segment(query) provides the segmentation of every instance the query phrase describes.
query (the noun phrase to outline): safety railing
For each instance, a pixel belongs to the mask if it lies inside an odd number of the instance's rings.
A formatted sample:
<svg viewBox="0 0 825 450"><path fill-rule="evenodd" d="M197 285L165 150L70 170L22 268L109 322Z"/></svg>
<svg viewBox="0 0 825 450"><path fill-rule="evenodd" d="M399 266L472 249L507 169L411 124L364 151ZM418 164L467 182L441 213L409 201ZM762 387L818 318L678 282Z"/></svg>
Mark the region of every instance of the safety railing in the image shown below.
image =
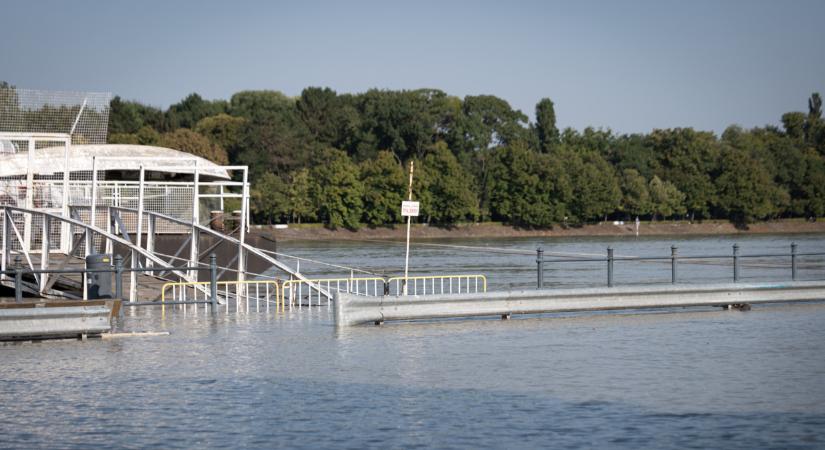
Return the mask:
<svg viewBox="0 0 825 450"><path fill-rule="evenodd" d="M224 306L225 310L229 313L232 303L236 312L244 311L249 312L253 303L256 312L260 312L262 305L265 311L269 312L271 303L275 305L275 311L283 311L283 300L279 283L274 280L249 280L241 281L234 280L230 281L216 281L215 286L216 301ZM207 305L211 299L211 281L202 282L169 282L162 285L161 304L169 302L180 305L185 305L190 303Z"/></svg>
<svg viewBox="0 0 825 450"><path fill-rule="evenodd" d="M487 278L483 275L471 274L473 275L451 275L429 276L394 277L387 280L388 288L387 295L405 295L404 287L406 283L406 295L428 295L451 294L476 293L487 291Z"/></svg>
<svg viewBox="0 0 825 450"><path fill-rule="evenodd" d="M324 298L328 306L331 300L329 295L335 292L344 292L357 295L372 296L382 296L385 292L385 279L378 277L364 277L362 278L334 278L328 279L288 280L283 283L281 291L281 300L282 304L288 303L290 307L294 305L301 307L306 302L307 306L312 306L313 299L319 307Z"/></svg>
<svg viewBox="0 0 825 450"><path fill-rule="evenodd" d="M635 262L660 263L669 265L669 277L656 282L674 284L686 281L680 274L679 267L683 264L710 265L718 266L722 272L729 270L730 278L734 283L741 282L743 267L747 267L744 260L772 260L776 261L770 268L785 271L785 275L781 279L794 281L798 280L801 266L800 262L803 258L820 257L825 257L825 252L800 252L796 243L790 243L790 253L773 253L741 254L739 244L732 244L732 253L726 254L696 255L681 255L675 245L670 247L670 255L642 257L638 256L616 256L612 247L607 248L606 257L545 258L543 248L536 249L537 279L536 285L538 289L543 289L545 269L547 264L604 263L607 287L615 286L615 266L622 262L626 263Z"/></svg>

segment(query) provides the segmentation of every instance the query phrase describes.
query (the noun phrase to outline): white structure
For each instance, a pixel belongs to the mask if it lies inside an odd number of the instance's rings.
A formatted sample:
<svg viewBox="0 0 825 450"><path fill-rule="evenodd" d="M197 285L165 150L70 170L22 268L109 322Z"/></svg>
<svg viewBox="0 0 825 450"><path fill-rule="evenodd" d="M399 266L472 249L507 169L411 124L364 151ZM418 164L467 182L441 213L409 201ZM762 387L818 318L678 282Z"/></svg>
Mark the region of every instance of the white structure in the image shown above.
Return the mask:
<svg viewBox="0 0 825 450"><path fill-rule="evenodd" d="M77 263L92 253L115 253L115 246L126 250L124 265L129 271L129 301L137 300L138 270L143 277L192 283L200 292L208 290L199 281L199 268L210 267L202 260L221 243L238 250L219 270L236 274L237 293L243 294L247 288L247 257L252 256L292 277L306 279L301 274L245 241L249 225L249 187L247 166L221 166L199 157L173 149L151 146L106 144L110 94L53 92L0 88L0 271L8 271L19 258L27 270L42 271L26 282L26 289L39 295L65 296L69 292L52 289L59 277L69 290L77 290L60 271L66 264ZM225 200L234 201L230 209L238 211L234 225L238 228L227 233L209 228L210 210L226 210ZM175 233L165 241L181 241L177 251L165 255L156 249L156 237L164 233ZM81 284L82 295L73 291L72 296L88 298L85 272ZM13 277L0 274L0 285L9 286ZM189 267L185 269L154 270L162 266Z"/></svg>

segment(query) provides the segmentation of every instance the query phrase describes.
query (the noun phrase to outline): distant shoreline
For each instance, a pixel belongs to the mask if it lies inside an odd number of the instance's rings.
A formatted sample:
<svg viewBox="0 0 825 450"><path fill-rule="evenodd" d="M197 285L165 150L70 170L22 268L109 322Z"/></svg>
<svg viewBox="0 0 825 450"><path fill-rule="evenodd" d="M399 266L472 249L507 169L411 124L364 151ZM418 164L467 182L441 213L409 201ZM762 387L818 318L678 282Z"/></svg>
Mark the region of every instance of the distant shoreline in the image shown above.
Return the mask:
<svg viewBox="0 0 825 450"><path fill-rule="evenodd" d="M448 228L415 224L411 230L411 237L419 239L536 237L635 236L635 224L631 222L616 225L612 221L603 223L567 228L559 226L549 229L524 229L498 223L479 223L461 224ZM641 222L640 227L640 236L721 235L734 234L768 234L825 233L825 219L814 222L797 219L786 219L749 224L747 228L737 228L734 224L724 221L707 221L690 223L685 221ZM406 227L400 224L393 228L372 228L364 227L355 232L344 229L330 230L319 224L291 224L286 228L276 228L272 225L261 225L253 226L252 233L266 235L279 241L318 240L358 240L365 239L394 240L405 239Z"/></svg>

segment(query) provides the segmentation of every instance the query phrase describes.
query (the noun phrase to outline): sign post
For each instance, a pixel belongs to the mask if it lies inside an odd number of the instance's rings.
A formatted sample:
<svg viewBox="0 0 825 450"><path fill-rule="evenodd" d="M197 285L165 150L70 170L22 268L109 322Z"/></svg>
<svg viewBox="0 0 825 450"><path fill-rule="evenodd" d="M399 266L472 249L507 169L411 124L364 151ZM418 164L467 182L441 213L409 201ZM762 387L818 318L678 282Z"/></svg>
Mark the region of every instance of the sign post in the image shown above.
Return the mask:
<svg viewBox="0 0 825 450"><path fill-rule="evenodd" d="M411 217L419 215L419 202L412 202L412 186L414 165L413 161L410 161L408 197L409 201L402 201L402 208L401 215L407 217L406 244L405 266L403 288L403 295L406 296L408 291L408 277L409 255L410 237Z"/></svg>

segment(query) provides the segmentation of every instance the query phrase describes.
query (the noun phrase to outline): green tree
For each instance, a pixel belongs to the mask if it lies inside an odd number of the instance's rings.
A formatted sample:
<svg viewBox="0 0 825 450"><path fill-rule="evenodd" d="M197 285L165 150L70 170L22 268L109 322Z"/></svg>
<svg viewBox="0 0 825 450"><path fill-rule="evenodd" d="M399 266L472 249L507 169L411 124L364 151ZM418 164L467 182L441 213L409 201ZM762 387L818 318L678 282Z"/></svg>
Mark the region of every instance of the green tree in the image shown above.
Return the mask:
<svg viewBox="0 0 825 450"><path fill-rule="evenodd" d="M790 198L790 209L796 215L814 218L825 216L825 160L814 150L809 148L799 153L799 159L794 161L787 185Z"/></svg>
<svg viewBox="0 0 825 450"><path fill-rule="evenodd" d="M783 114L781 118L786 134L790 137L796 139L800 139L804 138L805 134L806 115L802 112L788 112Z"/></svg>
<svg viewBox="0 0 825 450"><path fill-rule="evenodd" d="M310 170L306 168L303 168L290 173L290 182L288 192L288 200L290 219L293 222L301 223L302 219L309 220L313 220L317 217L315 204L312 195L312 187Z"/></svg>
<svg viewBox="0 0 825 450"><path fill-rule="evenodd" d="M155 129L148 126L143 126L134 133L123 133L113 134L109 136L108 143L113 144L125 144L148 145L153 146L160 145L161 135Z"/></svg>
<svg viewBox="0 0 825 450"><path fill-rule="evenodd" d="M264 90L259 91L242 91L234 94L231 98L228 107L228 112L231 116L248 118L251 121L259 121L294 112L295 101L278 91Z"/></svg>
<svg viewBox="0 0 825 450"><path fill-rule="evenodd" d="M507 101L494 96L483 95L479 96L467 96L464 100L464 113L466 117L465 130L465 138L473 149L478 150L486 149L490 147L505 145L518 141L531 142L531 133L527 128L528 120L527 116L519 110L513 110Z"/></svg>
<svg viewBox="0 0 825 450"><path fill-rule="evenodd" d="M565 147L582 153L593 152L608 160L614 159L613 151L615 144L616 138L610 129L596 129L592 127L586 127L582 132L578 132L570 128L566 128L562 133L561 140Z"/></svg>
<svg viewBox="0 0 825 450"><path fill-rule="evenodd" d="M372 89L357 98L361 119L358 145L354 152L359 160L372 159L379 148L394 152L399 159L422 158L433 143L439 140L449 118L451 101L443 91L424 89L409 91L389 91Z"/></svg>
<svg viewBox="0 0 825 450"><path fill-rule="evenodd" d="M313 138L318 144L344 149L350 149L361 122L360 116L353 103L351 96L338 96L335 91L329 88L310 87L303 90L296 104L297 113Z"/></svg>
<svg viewBox="0 0 825 450"><path fill-rule="evenodd" d="M313 142L307 129L298 116L294 100L288 98L279 92L269 91L245 91L232 96L230 103L230 111L233 116L245 118L247 122L243 125L237 151L237 159L239 163L249 165L253 174L268 171L276 173L287 173L302 167L307 167L318 149Z"/></svg>
<svg viewBox="0 0 825 450"><path fill-rule="evenodd" d="M289 186L279 177L274 174L267 172L257 179L253 185L250 195L252 212L256 215L259 220L263 218L270 224L275 220L280 221L289 216L288 193Z"/></svg>
<svg viewBox="0 0 825 450"><path fill-rule="evenodd" d="M608 160L620 173L627 169L633 169L646 179L652 178L659 168L657 157L655 150L645 142L647 136L640 134L633 134L629 135L622 135L609 144L611 149L609 152L610 157Z"/></svg>
<svg viewBox="0 0 825 450"><path fill-rule="evenodd" d="M808 101L809 111L805 126L805 134L806 142L811 146L817 149L821 155L825 155L825 124L822 119L822 101L819 93L813 93Z"/></svg>
<svg viewBox="0 0 825 450"><path fill-rule="evenodd" d="M622 211L631 216L645 216L651 213L652 207L648 184L644 177L635 169L623 169L621 180L622 200L621 207Z"/></svg>
<svg viewBox="0 0 825 450"><path fill-rule="evenodd" d="M198 156L209 160L217 164L225 165L228 164L228 158L226 152L220 147L201 135L188 129L179 129L172 132L164 133L160 138L159 145L169 148L178 150Z"/></svg>
<svg viewBox="0 0 825 450"><path fill-rule="evenodd" d="M158 131L163 131L167 129L164 114L160 109L144 105L138 102L132 101L124 101L119 96L115 96L110 103L110 109L108 131L109 135L120 134L135 134L140 129L144 127L150 127Z"/></svg>
<svg viewBox="0 0 825 450"><path fill-rule="evenodd" d="M658 176L654 176L651 180L648 186L651 202L651 210L654 221L658 215L663 218L678 216L685 214L686 210L684 203L686 197L674 184L667 181L662 181Z"/></svg>
<svg viewBox="0 0 825 450"><path fill-rule="evenodd" d="M710 213L710 207L716 195L712 175L718 169L719 145L714 135L708 132L697 132L690 128L678 129L654 130L647 138L647 143L659 157L659 168L656 173L662 179L673 183L685 196L685 206L692 221L695 216L708 217Z"/></svg>
<svg viewBox="0 0 825 450"><path fill-rule="evenodd" d="M246 118L240 117L234 117L224 113L203 118L195 125L195 131L208 138L214 143L227 151L229 160L233 162L237 160L237 154L240 149L242 144L244 128L248 122Z"/></svg>
<svg viewBox="0 0 825 450"><path fill-rule="evenodd" d="M530 227L548 227L557 222L561 222L567 214L566 205L572 195L569 180L562 168L558 158L544 154L537 154L529 150L524 142L518 142L506 147L499 148L494 151L490 167L490 184L488 185L491 211L494 217L516 225Z"/></svg>
<svg viewBox="0 0 825 450"><path fill-rule="evenodd" d="M118 133L116 134L111 134L107 141L110 144L129 144L136 145L140 144L137 134L127 133Z"/></svg>
<svg viewBox="0 0 825 450"><path fill-rule="evenodd" d="M223 100L209 101L204 99L196 93L192 93L178 103L171 105L166 112L168 126L172 130L179 128L187 128L192 129L201 120L206 117L217 115L226 112L228 108L227 102Z"/></svg>
<svg viewBox="0 0 825 450"><path fill-rule="evenodd" d="M718 193L717 206L725 216L738 223L749 223L756 219L763 219L772 215L776 212L773 200L777 193L777 188L765 167L744 151L733 148L727 148L722 154L720 162L720 174L716 181L716 189Z"/></svg>
<svg viewBox="0 0 825 450"><path fill-rule="evenodd" d="M541 150L547 153L551 152L558 142L559 136L559 131L556 125L556 117L553 102L547 98L543 98L536 106L536 129Z"/></svg>
<svg viewBox="0 0 825 450"><path fill-rule="evenodd" d="M143 126L135 134L137 138L138 144L143 145L159 145L161 138L161 134L157 132L154 128L147 126Z"/></svg>
<svg viewBox="0 0 825 450"><path fill-rule="evenodd" d="M422 198L421 211L428 221L443 225L448 225L468 219L476 220L478 216L478 204L477 199L472 189L472 181L470 177L463 169L455 156L449 149L444 142L439 142L434 145L421 164L416 170L423 186L427 190L426 201Z"/></svg>
<svg viewBox="0 0 825 450"><path fill-rule="evenodd" d="M565 172L570 174L572 186L572 196L569 206L570 219L574 222L580 222L597 219L601 220L619 209L621 202L621 190L613 168L597 153L593 151L580 152L565 148L561 148L559 155L563 162Z"/></svg>
<svg viewBox="0 0 825 450"><path fill-rule="evenodd" d="M401 203L404 199L407 186L404 171L392 153L387 151L381 151L374 160L365 161L360 164L361 179L364 186L364 222L371 226L375 226L398 223L401 219L400 212Z"/></svg>
<svg viewBox="0 0 825 450"><path fill-rule="evenodd" d="M110 135L121 134L127 134L136 133L138 129L144 125L143 118L140 113L138 105L134 102L124 102L119 96L115 96L110 103L110 109L108 131Z"/></svg>
<svg viewBox="0 0 825 450"><path fill-rule="evenodd" d="M318 207L320 217L329 228L334 229L344 227L353 230L358 229L360 225L359 220L363 212L363 185L359 178L359 169L342 150L326 149L321 153L319 162L313 167L311 176L312 184L311 190L313 199Z"/></svg>

